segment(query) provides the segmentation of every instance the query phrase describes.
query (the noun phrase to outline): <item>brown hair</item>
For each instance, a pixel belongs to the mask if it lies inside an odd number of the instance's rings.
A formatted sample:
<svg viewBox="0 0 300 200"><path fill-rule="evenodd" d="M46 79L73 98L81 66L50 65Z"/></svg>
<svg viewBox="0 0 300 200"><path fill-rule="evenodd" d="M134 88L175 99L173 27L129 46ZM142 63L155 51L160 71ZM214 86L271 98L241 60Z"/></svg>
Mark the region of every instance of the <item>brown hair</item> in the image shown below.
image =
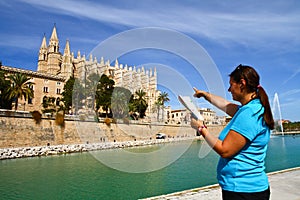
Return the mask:
<svg viewBox="0 0 300 200"><path fill-rule="evenodd" d="M265 121L267 125L271 130L274 129L274 121L268 97L264 89L259 85L260 78L258 74L253 67L239 64L241 65L237 66L235 70L229 75L234 81L238 83L243 79L246 81L246 86L247 92L256 92L259 99L265 110L264 109L264 114L263 116Z"/></svg>

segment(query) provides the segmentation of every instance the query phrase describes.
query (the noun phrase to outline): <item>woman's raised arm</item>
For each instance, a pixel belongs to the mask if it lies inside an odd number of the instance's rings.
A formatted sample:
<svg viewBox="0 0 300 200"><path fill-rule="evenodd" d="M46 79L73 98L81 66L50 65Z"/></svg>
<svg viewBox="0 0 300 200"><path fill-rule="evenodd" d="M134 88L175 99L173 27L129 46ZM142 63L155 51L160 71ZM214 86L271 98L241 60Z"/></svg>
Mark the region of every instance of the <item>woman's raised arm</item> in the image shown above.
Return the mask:
<svg viewBox="0 0 300 200"><path fill-rule="evenodd" d="M194 87L193 90L194 88L195 94L194 92L194 97L200 98L202 97L204 98L213 105L215 106L226 113L230 116L232 117L236 113L238 109L238 105L231 102L221 97L210 93L205 91L199 90L198 89Z"/></svg>

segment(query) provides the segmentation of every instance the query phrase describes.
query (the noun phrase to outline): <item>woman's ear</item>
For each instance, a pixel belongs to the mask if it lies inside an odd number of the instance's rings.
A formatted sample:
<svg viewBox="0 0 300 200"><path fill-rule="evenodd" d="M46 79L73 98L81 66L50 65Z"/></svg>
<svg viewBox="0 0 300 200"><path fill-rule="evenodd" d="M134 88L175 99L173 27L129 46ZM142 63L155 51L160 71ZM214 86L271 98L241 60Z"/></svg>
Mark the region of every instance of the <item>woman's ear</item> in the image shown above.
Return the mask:
<svg viewBox="0 0 300 200"><path fill-rule="evenodd" d="M245 87L246 89L246 83L245 79L241 79L240 82L240 86L242 92Z"/></svg>

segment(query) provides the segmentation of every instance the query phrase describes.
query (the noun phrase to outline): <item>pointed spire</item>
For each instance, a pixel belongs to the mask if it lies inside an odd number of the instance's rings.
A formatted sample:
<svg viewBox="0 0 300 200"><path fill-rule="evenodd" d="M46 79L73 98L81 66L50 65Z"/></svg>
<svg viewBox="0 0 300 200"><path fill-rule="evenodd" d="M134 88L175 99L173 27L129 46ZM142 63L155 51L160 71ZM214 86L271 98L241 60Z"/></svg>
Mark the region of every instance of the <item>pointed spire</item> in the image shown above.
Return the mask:
<svg viewBox="0 0 300 200"><path fill-rule="evenodd" d="M117 58L115 61L115 68L118 68L119 67L119 63Z"/></svg>
<svg viewBox="0 0 300 200"><path fill-rule="evenodd" d="M54 23L54 26L51 37L49 41L49 45L48 52L51 53L58 53L59 51L59 42L56 31L56 26Z"/></svg>
<svg viewBox="0 0 300 200"><path fill-rule="evenodd" d="M40 49L47 49L46 39L45 32L44 35L41 46L40 45Z"/></svg>
<svg viewBox="0 0 300 200"><path fill-rule="evenodd" d="M64 51L64 55L70 55L70 50L69 39L68 41L67 39L66 44Z"/></svg>
<svg viewBox="0 0 300 200"><path fill-rule="evenodd" d="M47 65L46 67L47 57L47 52L46 37L44 33L44 37L43 37L41 45L39 50L38 63L38 71L41 72L46 72L47 68L46 70Z"/></svg>
<svg viewBox="0 0 300 200"><path fill-rule="evenodd" d="M56 25L55 23L53 29L52 34L50 40L53 40L58 41L57 33L56 29Z"/></svg>

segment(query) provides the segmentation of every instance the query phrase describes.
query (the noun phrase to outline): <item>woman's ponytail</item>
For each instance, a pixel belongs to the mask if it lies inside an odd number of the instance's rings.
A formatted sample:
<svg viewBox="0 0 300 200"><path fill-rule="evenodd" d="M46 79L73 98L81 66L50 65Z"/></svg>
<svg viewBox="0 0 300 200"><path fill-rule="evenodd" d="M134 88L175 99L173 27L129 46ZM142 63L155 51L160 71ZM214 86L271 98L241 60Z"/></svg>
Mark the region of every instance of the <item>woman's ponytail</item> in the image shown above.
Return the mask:
<svg viewBox="0 0 300 200"><path fill-rule="evenodd" d="M260 99L261 103L263 106L265 110L264 113L264 119L268 127L272 130L274 129L274 121L270 105L268 97L264 89L259 85L257 88L258 91L257 91L259 99Z"/></svg>

